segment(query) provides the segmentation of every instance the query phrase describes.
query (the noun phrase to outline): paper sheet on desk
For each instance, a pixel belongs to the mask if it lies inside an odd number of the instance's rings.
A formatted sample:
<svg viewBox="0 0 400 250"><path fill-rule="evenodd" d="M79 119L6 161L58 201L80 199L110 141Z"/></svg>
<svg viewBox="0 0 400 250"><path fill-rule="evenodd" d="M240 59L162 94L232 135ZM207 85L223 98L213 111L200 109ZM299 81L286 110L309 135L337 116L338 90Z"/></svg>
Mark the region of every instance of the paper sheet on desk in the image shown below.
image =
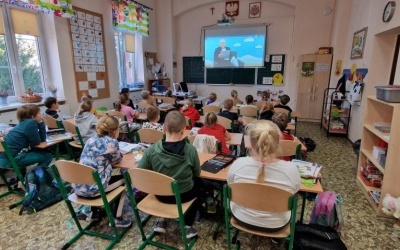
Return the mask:
<svg viewBox="0 0 400 250"><path fill-rule="evenodd" d="M138 144L134 144L125 142L120 141L122 142L119 142L119 148L122 154L125 154L130 152L134 149L138 148L139 146Z"/></svg>

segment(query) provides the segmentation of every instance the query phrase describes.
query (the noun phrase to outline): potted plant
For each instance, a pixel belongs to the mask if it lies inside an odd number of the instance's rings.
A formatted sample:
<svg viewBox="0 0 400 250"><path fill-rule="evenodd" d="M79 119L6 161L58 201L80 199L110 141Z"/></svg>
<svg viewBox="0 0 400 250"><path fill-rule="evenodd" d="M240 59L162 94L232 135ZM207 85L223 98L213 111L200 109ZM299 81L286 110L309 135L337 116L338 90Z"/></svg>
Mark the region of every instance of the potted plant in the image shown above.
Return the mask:
<svg viewBox="0 0 400 250"><path fill-rule="evenodd" d="M56 86L52 85L48 85L47 90L48 88L48 90L51 94L52 97L56 97L57 93L56 95L58 88Z"/></svg>
<svg viewBox="0 0 400 250"><path fill-rule="evenodd" d="M8 104L7 99L7 98L9 95L8 91L3 89L1 89L0 92L0 104L2 105L6 105Z"/></svg>

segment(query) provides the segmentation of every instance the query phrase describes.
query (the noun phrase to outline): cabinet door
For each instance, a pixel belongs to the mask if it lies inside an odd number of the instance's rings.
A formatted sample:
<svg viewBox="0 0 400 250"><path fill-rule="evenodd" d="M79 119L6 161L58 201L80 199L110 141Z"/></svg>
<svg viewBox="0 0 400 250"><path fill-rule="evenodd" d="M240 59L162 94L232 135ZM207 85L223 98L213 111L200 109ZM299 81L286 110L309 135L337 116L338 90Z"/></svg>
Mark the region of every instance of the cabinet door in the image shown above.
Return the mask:
<svg viewBox="0 0 400 250"><path fill-rule="evenodd" d="M332 54L323 54L321 55L317 55L316 60L316 64L315 66L316 68L314 76L314 79L313 94L322 95L323 95L325 89L329 87L329 83L331 70L332 58ZM322 106L322 101L321 104Z"/></svg>
<svg viewBox="0 0 400 250"><path fill-rule="evenodd" d="M323 105L323 94L312 94L310 98L311 101L309 107L309 119L318 120L322 119L321 118Z"/></svg>
<svg viewBox="0 0 400 250"><path fill-rule="evenodd" d="M298 96L297 102L297 106L296 111L299 111L301 114L301 118L308 119L309 119L310 113L310 109L309 107L311 103L311 97L313 96L308 93L299 93Z"/></svg>

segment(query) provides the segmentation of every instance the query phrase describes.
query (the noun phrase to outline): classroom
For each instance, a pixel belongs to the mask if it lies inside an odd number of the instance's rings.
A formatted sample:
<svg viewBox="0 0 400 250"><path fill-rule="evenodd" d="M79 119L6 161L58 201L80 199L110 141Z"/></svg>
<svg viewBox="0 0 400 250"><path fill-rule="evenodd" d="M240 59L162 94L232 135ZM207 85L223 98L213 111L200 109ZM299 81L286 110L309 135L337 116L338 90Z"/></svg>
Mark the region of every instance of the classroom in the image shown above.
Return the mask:
<svg viewBox="0 0 400 250"><path fill-rule="evenodd" d="M172 91L178 111L192 97L196 109L204 108L210 100L210 94L214 92L219 108L236 91L243 102L251 94L255 106L264 93L268 93L268 102L279 103L283 94L291 97L286 105L290 107L288 130L297 138L311 138L316 144L316 148L305 153L306 161L320 164L322 168L318 186L324 190L338 193L343 200L341 207L344 222L340 229L341 239L348 249L400 249L400 233L399 208L393 206L391 216L386 213L388 194L395 198L390 204L400 206L400 184L397 180L400 170L396 169L400 127L400 102L398 86L400 82L400 16L396 7L400 1L352 0L239 0L90 0L26 1L5 0L0 2L0 109L0 134L6 138L2 126L18 124L17 111L29 103L39 107L39 114L46 111L45 101L49 97L57 97L56 113L60 114L60 121L73 119L74 115L83 111L82 96L92 95L92 106L101 121L100 112L118 109L123 89L133 104L140 104L147 94L158 101L167 89ZM14 194L2 196L8 189L0 183L0 249L61 249L78 231L64 200L35 213L19 215L19 208L9 209L10 205L20 202L22 197ZM228 249L224 222L218 233L214 231L223 219L224 213L221 200L221 211L195 221L193 227L199 232L193 249ZM143 242L131 205L127 198L123 207L124 217L132 221L131 227L113 249L138 249ZM242 249L286 249L286 243L275 244L267 237L241 232L238 236ZM315 203L313 196L300 188L296 218L308 223ZM178 223L169 223L167 233L155 236L155 240L182 249L181 229ZM110 241L97 237L85 235L71 245L69 249L106 249ZM238 144L225 142L234 154L244 156L243 152L252 149L245 146L247 136L241 132ZM58 152L69 149L68 143L51 147L52 163L58 159ZM159 106L161 123L166 122L169 106ZM95 229L110 232L106 215ZM148 118L145 111L132 118L140 125ZM117 170L130 168L121 167L137 161L125 156ZM203 170L200 178L222 181ZM158 219L152 218L144 228L149 233ZM201 116L197 124L206 124L206 114ZM250 47L246 42L257 40L257 46ZM131 135L128 128L128 135L115 135L124 140ZM251 124L249 120L242 113L244 125ZM145 110L139 105L134 105L136 110ZM224 184L227 179L227 171L222 179ZM214 155L199 160L210 160ZM154 245L145 249L157 249Z"/></svg>

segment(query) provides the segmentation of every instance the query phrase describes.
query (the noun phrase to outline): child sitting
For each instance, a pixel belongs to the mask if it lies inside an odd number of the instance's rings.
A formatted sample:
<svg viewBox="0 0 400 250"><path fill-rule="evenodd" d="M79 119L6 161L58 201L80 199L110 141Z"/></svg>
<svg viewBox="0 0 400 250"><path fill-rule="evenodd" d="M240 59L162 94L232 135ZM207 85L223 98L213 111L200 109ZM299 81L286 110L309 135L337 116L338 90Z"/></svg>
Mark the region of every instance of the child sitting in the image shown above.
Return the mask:
<svg viewBox="0 0 400 250"><path fill-rule="evenodd" d="M172 111L167 114L164 125L164 130L166 134L166 138L157 142L145 151L143 156L138 165L139 168L147 169L164 174L173 178L177 181L181 192L181 202L183 203L199 197L199 188L201 180L197 178L201 173L199 157L195 148L184 140L182 140L182 136L185 129L185 118L179 111ZM197 230L192 227L194 221L199 207L199 199L196 199L187 211L184 216L186 234L187 238L191 238L197 235ZM163 219L159 219L153 231L162 233L166 233L166 221ZM164 203L172 204L176 203L174 196L155 196L158 200Z"/></svg>
<svg viewBox="0 0 400 250"><path fill-rule="evenodd" d="M17 164L24 172L26 167L38 163L37 167L47 168L52 160L52 154L46 150L39 150L34 147L37 146L42 142L46 142L46 130L44 122L43 123L40 108L34 104L28 104L17 109L17 118L19 122L4 138L4 140L7 144ZM1 153L2 157L5 158L5 154Z"/></svg>
<svg viewBox="0 0 400 250"><path fill-rule="evenodd" d="M117 140L119 133L119 122L115 117L104 115L98 122L96 129L96 134L89 138L83 149L79 163L92 167L98 171L105 192L109 192L124 184L124 180L122 175L112 175L112 166L122 161L122 154L119 149L119 144ZM89 185L91 184L72 184L72 186L76 195L87 198L89 197L96 198L100 196L97 184ZM125 194L122 194L119 199L121 199L114 202L119 205L114 207L113 211L116 227L128 227L132 224L130 220L125 220L121 218L122 208L123 207Z"/></svg>
<svg viewBox="0 0 400 250"><path fill-rule="evenodd" d="M232 90L231 92L232 102L233 100L233 105L236 106L237 104L241 104L243 103L238 97L238 92L236 90Z"/></svg>
<svg viewBox="0 0 400 250"><path fill-rule="evenodd" d="M292 109L288 106L287 105L290 101L290 97L287 95L285 94L281 96L280 99L279 103L274 106L276 108L282 108L288 110L290 112L292 112Z"/></svg>
<svg viewBox="0 0 400 250"><path fill-rule="evenodd" d="M250 131L251 157L242 157L233 162L227 174L227 183L244 182L253 182L267 184L287 191L293 194L297 193L300 187L301 180L299 172L295 165L291 162L287 162L276 158L277 151L279 147L280 134L279 129L276 125L269 121L254 121L249 127ZM265 232L275 232L279 231L289 223L291 215L290 211L284 212L275 212L271 213L258 211L237 205L231 201L231 211L236 220L239 225L243 225L247 228ZM261 197L254 197L255 200Z"/></svg>
<svg viewBox="0 0 400 250"><path fill-rule="evenodd" d="M95 134L96 130L95 130L98 120L96 116L92 113L91 112L92 106L92 102L88 100L86 101L81 103L80 108L77 113L74 114L74 118L75 124L79 129L80 134L84 143L94 134ZM74 140L78 143L80 143L78 138L74 138Z"/></svg>
<svg viewBox="0 0 400 250"><path fill-rule="evenodd" d="M249 106L258 108L257 107L255 104L254 106L254 99L252 95L247 95L245 98L245 104L241 106Z"/></svg>
<svg viewBox="0 0 400 250"><path fill-rule="evenodd" d="M148 105L156 106L156 103L154 99L150 96L148 91L143 91L141 95L142 99L143 99L142 102L143 103L150 104Z"/></svg>
<svg viewBox="0 0 400 250"><path fill-rule="evenodd" d="M147 108L146 112L147 116L147 118L149 121L150 122L145 122L142 126L142 128L154 129L156 130L163 131L162 125L159 123L158 122L160 119L160 110L156 107L150 106L152 107Z"/></svg>
<svg viewBox="0 0 400 250"><path fill-rule="evenodd" d="M233 107L233 100L231 99L225 99L223 103L223 109L219 114L219 115L228 119L235 122L235 123L240 125L244 123L243 122L242 119L238 117L237 113L230 112Z"/></svg>
<svg viewBox="0 0 400 250"><path fill-rule="evenodd" d="M140 129L140 124L136 123L134 123L134 120L139 117L139 112L138 112L134 110L129 106L127 105L129 101L129 100L126 95L127 94L120 94L119 96L119 100L116 102L115 107L116 111L118 111L124 114L125 115L130 128L134 130L136 130Z"/></svg>
<svg viewBox="0 0 400 250"><path fill-rule="evenodd" d="M173 93L172 90L167 90L165 94L165 97L173 97Z"/></svg>
<svg viewBox="0 0 400 250"><path fill-rule="evenodd" d="M211 92L209 96L209 100L206 103L207 106L210 105L218 106L219 108L220 104L217 100L217 94L215 92Z"/></svg>
<svg viewBox="0 0 400 250"><path fill-rule="evenodd" d="M194 127L195 127L195 123L200 119L200 115L198 111L194 108L194 104L193 100L189 98L185 100L185 104L181 109L182 114L187 117L191 120L191 126Z"/></svg>
<svg viewBox="0 0 400 250"><path fill-rule="evenodd" d="M230 135L222 125L218 124L217 116L214 112L206 113L204 125L201 129L198 130L198 134L204 134L208 135L213 136L221 143L222 147L222 154L226 154L227 155L231 154L231 153L227 146L226 141L230 140L231 136Z"/></svg>
<svg viewBox="0 0 400 250"><path fill-rule="evenodd" d="M120 94L125 94L126 96L129 101L130 102L126 105L129 106L133 109L134 109L134 105L133 102L129 97L129 89L127 88L122 88Z"/></svg>
<svg viewBox="0 0 400 250"><path fill-rule="evenodd" d="M56 98L54 97L47 97L44 103L47 109L45 111L45 115L48 116L49 116L55 119L60 120L60 119L59 115L57 111L59 107L59 105Z"/></svg>
<svg viewBox="0 0 400 250"><path fill-rule="evenodd" d="M266 101L266 103L262 106L262 110L260 114L260 120L272 120L272 116L274 115L274 110L273 112L274 107L272 102L268 101Z"/></svg>
<svg viewBox="0 0 400 250"><path fill-rule="evenodd" d="M294 140L294 136L287 131L286 129L288 122L288 116L284 113L277 113L272 116L272 122L274 122L279 128L281 132L281 138L285 140Z"/></svg>
<svg viewBox="0 0 400 250"><path fill-rule="evenodd" d="M81 102L84 103L82 102L90 101L91 103L91 108L90 112L96 116L97 116L97 112L95 108L93 107L93 103L94 101L92 96L90 95L83 95L81 98Z"/></svg>

